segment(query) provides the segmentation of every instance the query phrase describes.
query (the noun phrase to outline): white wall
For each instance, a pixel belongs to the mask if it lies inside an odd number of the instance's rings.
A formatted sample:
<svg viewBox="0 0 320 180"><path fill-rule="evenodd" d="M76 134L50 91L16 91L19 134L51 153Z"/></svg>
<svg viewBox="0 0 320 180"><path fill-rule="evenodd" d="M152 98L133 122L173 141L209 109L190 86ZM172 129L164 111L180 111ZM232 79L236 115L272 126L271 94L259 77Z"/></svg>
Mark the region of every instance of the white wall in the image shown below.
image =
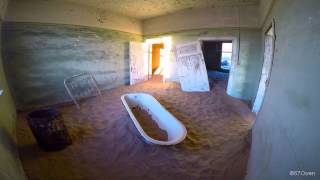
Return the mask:
<svg viewBox="0 0 320 180"><path fill-rule="evenodd" d="M39 0L11 0L9 4L8 11L5 17L5 21L18 22L30 22L51 23L81 25L94 27L98 27L115 30L139 34L143 33L142 32L142 26L141 21L136 19L113 13L77 4L63 2L65 3Z"/></svg>
<svg viewBox="0 0 320 180"><path fill-rule="evenodd" d="M239 7L223 7L213 8L193 9L189 9L170 14L149 19L143 21L143 31L144 35L149 35L153 34L169 32L185 30L192 29L215 28L232 28L237 27L256 28L260 28L259 15L259 8L256 6L241 6Z"/></svg>

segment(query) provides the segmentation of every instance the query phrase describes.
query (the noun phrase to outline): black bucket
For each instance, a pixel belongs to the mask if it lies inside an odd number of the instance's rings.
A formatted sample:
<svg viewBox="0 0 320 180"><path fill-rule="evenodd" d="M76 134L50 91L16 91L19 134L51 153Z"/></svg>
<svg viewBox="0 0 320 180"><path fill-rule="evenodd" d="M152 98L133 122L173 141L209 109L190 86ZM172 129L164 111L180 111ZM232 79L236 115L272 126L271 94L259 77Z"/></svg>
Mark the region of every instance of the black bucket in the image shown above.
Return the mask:
<svg viewBox="0 0 320 180"><path fill-rule="evenodd" d="M29 125L36 139L39 146L45 150L52 151L56 150L60 150L73 143L68 133L68 131L65 125L64 124L63 118L58 109L54 108L48 108L46 109L41 109L33 111L32 112L28 114L27 119Z"/></svg>

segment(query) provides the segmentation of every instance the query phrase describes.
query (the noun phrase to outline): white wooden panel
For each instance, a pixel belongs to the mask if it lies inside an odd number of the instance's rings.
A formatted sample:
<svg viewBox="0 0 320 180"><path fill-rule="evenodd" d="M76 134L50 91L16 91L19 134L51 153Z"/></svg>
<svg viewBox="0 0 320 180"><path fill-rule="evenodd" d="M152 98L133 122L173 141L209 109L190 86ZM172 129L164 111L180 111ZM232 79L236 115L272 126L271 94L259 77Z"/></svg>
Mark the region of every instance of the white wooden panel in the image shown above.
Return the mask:
<svg viewBox="0 0 320 180"><path fill-rule="evenodd" d="M202 52L200 47L200 43L198 42L192 42L188 43L182 44L176 46L176 50L177 64L179 80L181 85L181 89L184 91L189 92L203 92L210 91L207 73L205 64Z"/></svg>
<svg viewBox="0 0 320 180"><path fill-rule="evenodd" d="M144 71L146 71L148 67L148 63L144 61L146 60L145 55L143 47L143 43L137 42L130 42L129 44L130 64L130 85L133 85L143 81L147 80L148 76L147 75L148 73Z"/></svg>

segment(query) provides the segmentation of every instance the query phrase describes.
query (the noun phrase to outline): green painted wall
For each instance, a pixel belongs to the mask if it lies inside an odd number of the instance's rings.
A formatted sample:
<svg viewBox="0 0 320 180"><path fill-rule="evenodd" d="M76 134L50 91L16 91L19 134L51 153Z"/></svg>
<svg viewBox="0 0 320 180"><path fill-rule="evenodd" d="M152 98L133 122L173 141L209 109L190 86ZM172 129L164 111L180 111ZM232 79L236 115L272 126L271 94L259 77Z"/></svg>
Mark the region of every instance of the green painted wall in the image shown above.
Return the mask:
<svg viewBox="0 0 320 180"><path fill-rule="evenodd" d="M258 86L262 66L261 51L261 35L260 37L261 29L241 29L240 34L239 64L236 66L235 70L232 75L232 82L230 82L230 89L229 94L235 97L251 101L253 101L255 97ZM155 38L165 36L170 36L172 39L172 44L173 48L176 44L183 43L193 41L197 41L201 38L218 37L239 37L239 29L225 28L223 29L210 29L188 30L163 34L159 35L155 35L145 36L144 39ZM176 74L172 76L171 80L178 81L177 75ZM175 63L175 55L172 55L171 61Z"/></svg>
<svg viewBox="0 0 320 180"><path fill-rule="evenodd" d="M25 179L24 173L22 168L16 147L16 136L15 132L16 112L15 107L8 88L2 64L2 58L0 53L0 89L4 90L3 96L0 96L0 180L16 180Z"/></svg>
<svg viewBox="0 0 320 180"><path fill-rule="evenodd" d="M82 26L54 24L32 23L24 23L8 22L3 24L3 50L4 64L10 87L18 109L28 109L36 107L70 101L63 84L64 78L83 72L90 72L94 74L99 84L102 89L107 89L119 86L119 85L128 84L129 80L129 41L141 41L143 36L124 32Z"/></svg>
<svg viewBox="0 0 320 180"><path fill-rule="evenodd" d="M320 0L276 0L272 9L264 25L263 32L267 29L271 22L273 17L275 18L275 26L276 36L274 60L274 64L271 75L270 84L267 89L264 101L253 129L253 141L249 163L248 170L247 180L268 180L272 179L277 180L286 180L299 179L314 180L319 179L320 173L320 117L319 111L320 107L320 95L319 91L320 85L319 81L320 73L319 69L320 65L320 23L319 19L320 15ZM315 172L315 176L289 176L290 171L296 171Z"/></svg>

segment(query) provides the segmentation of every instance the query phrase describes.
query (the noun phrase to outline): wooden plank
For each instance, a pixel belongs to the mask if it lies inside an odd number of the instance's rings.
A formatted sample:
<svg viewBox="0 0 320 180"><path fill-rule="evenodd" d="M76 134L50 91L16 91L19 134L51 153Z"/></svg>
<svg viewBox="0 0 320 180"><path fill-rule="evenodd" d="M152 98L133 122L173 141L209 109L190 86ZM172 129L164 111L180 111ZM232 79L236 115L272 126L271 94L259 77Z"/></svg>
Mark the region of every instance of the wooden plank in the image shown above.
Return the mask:
<svg viewBox="0 0 320 180"><path fill-rule="evenodd" d="M203 92L210 91L208 79L207 72L203 56L199 42L192 42L188 43L176 45L176 50L177 64L179 79L181 85L181 89L184 91L189 92Z"/></svg>

